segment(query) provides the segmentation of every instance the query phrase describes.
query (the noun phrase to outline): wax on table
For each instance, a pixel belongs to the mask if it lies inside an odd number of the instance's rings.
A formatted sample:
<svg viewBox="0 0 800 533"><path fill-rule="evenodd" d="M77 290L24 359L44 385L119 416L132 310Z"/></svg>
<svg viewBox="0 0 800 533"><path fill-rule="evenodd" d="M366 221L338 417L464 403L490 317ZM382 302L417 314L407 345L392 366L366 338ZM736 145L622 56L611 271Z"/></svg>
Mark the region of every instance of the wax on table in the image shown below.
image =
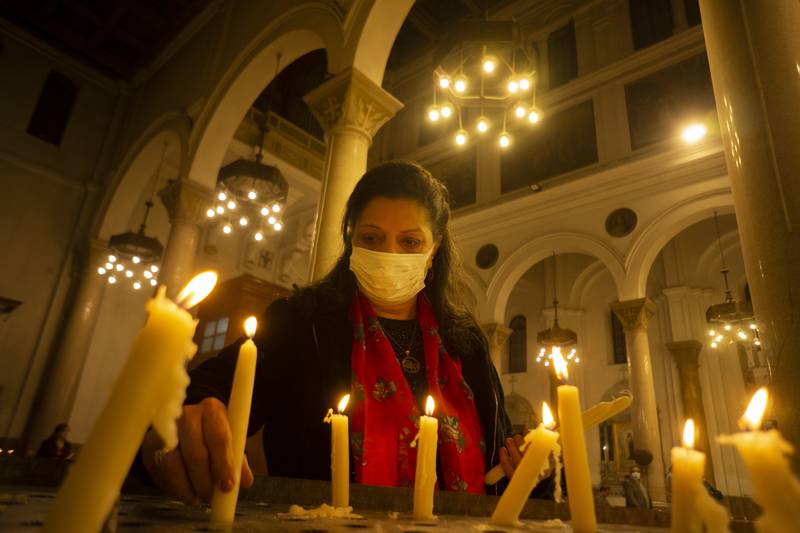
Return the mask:
<svg viewBox="0 0 800 533"><path fill-rule="evenodd" d="M434 519L433 511L434 491L437 477L436 470L436 463L438 439L438 420L433 415L435 405L432 397L428 395L426 403L426 416L420 416L419 423L419 432L411 446L417 445L417 456L413 505L413 517L417 520L429 520Z"/></svg>
<svg viewBox="0 0 800 533"><path fill-rule="evenodd" d="M239 349L227 410L228 419L231 432L231 440L233 453L234 485L230 491L224 492L217 487L214 488L211 504L211 522L221 524L231 524L234 520L240 486L242 470L256 369L257 359L257 348L253 340L257 327L257 319L251 315L245 322L245 329L248 339L242 343Z"/></svg>
<svg viewBox="0 0 800 533"><path fill-rule="evenodd" d="M334 508L349 508L349 488L350 478L349 455L349 427L348 417L343 414L349 402L350 395L346 394L340 401L338 405L338 414L334 414L331 408L323 421L331 424L331 469L332 491L332 504Z"/></svg>
<svg viewBox="0 0 800 533"><path fill-rule="evenodd" d="M162 285L146 306L148 317L135 339L126 362L102 411L90 432L77 461L71 469L60 489L45 522L44 532L99 531L118 497L120 488L151 422L169 448L177 445L177 432L174 421L181 413L189 378L185 370L185 362L195 354L197 347L192 341L197 322L185 309L196 305L212 290L216 282L216 273L206 272L194 278L179 295L177 304L166 298L166 288Z"/></svg>
<svg viewBox="0 0 800 533"><path fill-rule="evenodd" d="M572 529L577 533L595 533L597 529L593 494L580 406L579 392L576 386L560 385L557 389L559 426L562 444L563 456ZM567 362L559 353L553 360L554 368L559 379L568 379Z"/></svg>
<svg viewBox="0 0 800 533"><path fill-rule="evenodd" d="M630 406L632 399L632 395L625 393L609 401L601 402L584 411L582 415L583 427L585 431L617 415ZM505 476L501 465L498 464L488 471L485 475L484 483L488 485L494 485ZM525 451L528 446L528 442L526 441L518 448L521 453Z"/></svg>
<svg viewBox="0 0 800 533"><path fill-rule="evenodd" d="M786 456L795 452L794 447L782 437L777 429L765 431L760 430L762 420L768 399L767 388L761 388L754 395L741 421L749 431L730 435L719 436L716 440L722 444L731 444L735 446L751 476L754 501L761 506L763 513L755 522L756 531L760 533L796 533L800 522L800 482L792 473L792 469Z"/></svg>
<svg viewBox="0 0 800 533"><path fill-rule="evenodd" d="M559 434L551 430L555 425L550 409L544 402L542 407L543 419L537 428L529 432L525 437L525 442L529 444L528 448L510 480L493 513L490 522L495 525L513 527L517 525L519 516L534 487L543 473L547 471L550 464L549 460L551 453L557 458L560 453L560 447L558 443ZM556 469L556 486L560 486L560 469Z"/></svg>

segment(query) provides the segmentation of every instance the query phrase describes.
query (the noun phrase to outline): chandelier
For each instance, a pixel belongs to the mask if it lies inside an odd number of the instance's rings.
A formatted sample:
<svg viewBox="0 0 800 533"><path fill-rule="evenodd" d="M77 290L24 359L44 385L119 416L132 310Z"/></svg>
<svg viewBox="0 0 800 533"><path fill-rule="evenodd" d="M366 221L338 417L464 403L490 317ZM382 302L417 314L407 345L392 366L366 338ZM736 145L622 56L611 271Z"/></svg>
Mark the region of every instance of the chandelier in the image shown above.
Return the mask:
<svg viewBox="0 0 800 533"><path fill-rule="evenodd" d="M443 40L434 57L433 88L433 101L426 111L427 118L431 123L458 119L458 129L454 136L454 142L460 146L466 144L470 136L470 130L479 136L485 136L499 128L496 139L500 149L507 149L512 143L513 139L507 128L510 115L515 122L536 125L542 116L535 104L535 92L536 76L529 51L524 45L518 25L511 21L468 20L456 25L452 33ZM469 130L464 128L465 116L476 114L477 118L469 126Z"/></svg>
<svg viewBox="0 0 800 533"><path fill-rule="evenodd" d="M154 205L153 200L169 143L165 143L161 158L153 179L153 185L149 199L145 203L145 211L142 221L137 232L129 231L111 236L109 242L109 254L104 265L98 267L97 272L100 276L104 276L110 285L128 283L133 290L138 291L148 284L153 287L157 286L158 282L159 263L163 253L163 247L157 238L146 235L146 225L150 210Z"/></svg>
<svg viewBox="0 0 800 533"><path fill-rule="evenodd" d="M761 344L752 306L749 302L737 301L732 295L729 285L728 276L729 270L726 266L721 240L717 214L715 210L714 217L716 230L722 265L720 272L723 278L725 287L725 302L712 305L706 310L706 319L710 326L708 332L710 347L715 349L722 345L735 343L750 344L757 346Z"/></svg>
<svg viewBox="0 0 800 533"><path fill-rule="evenodd" d="M220 219L222 233L229 236L236 227L245 232L252 232L252 238L256 241L263 241L267 229L277 233L283 229L281 215L288 193L288 184L278 168L262 163L264 138L266 131L266 123L260 125L261 136L255 160L239 159L221 168L218 176L215 194L215 204L206 211L208 219Z"/></svg>
<svg viewBox="0 0 800 533"><path fill-rule="evenodd" d="M577 334L572 330L559 327L558 317L557 285L555 251L553 253L553 281L554 297L553 301L554 315L553 326L547 329L538 332L537 336L537 340L541 347L536 359L536 363L543 363L545 367L549 367L552 363L560 357L577 364L580 363L580 358L577 353Z"/></svg>

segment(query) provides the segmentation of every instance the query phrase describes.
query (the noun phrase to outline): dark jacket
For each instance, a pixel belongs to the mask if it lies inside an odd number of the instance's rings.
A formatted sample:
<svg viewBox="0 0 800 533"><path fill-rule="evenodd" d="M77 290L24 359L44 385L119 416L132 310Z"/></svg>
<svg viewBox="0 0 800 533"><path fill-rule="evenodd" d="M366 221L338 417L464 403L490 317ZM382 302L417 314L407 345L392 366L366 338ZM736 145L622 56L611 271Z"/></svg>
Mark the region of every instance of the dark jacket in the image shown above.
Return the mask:
<svg viewBox="0 0 800 533"><path fill-rule="evenodd" d="M313 479L330 479L330 428L321 421L329 408L335 406L343 394L349 392L351 381L351 353L353 332L347 305L325 301L312 289L306 289L301 293L272 303L259 321L259 329L255 339L258 349L258 362L248 432L250 436L264 426L263 442L270 475ZM512 429L505 411L502 387L489 355L486 340L477 325L470 332L475 341L463 343L469 348L456 351L447 346L451 354L457 354L461 359L464 378L472 389L487 447L486 460L487 469L499 461L499 449ZM227 404L239 346L245 339L241 339L192 371L186 403L196 403L211 395Z"/></svg>

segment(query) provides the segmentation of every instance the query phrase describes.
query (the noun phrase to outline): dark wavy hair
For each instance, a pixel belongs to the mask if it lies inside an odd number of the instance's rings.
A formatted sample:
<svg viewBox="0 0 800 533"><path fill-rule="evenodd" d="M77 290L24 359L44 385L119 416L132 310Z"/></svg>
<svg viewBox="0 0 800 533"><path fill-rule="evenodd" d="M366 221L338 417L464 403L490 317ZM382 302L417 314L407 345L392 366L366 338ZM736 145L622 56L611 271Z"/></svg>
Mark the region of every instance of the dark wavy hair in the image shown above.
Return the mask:
<svg viewBox="0 0 800 533"><path fill-rule="evenodd" d="M452 237L449 225L450 217L449 194L444 184L432 176L430 172L417 163L399 160L381 163L364 174L355 187L347 203L341 227L344 244L344 251L330 272L310 289L315 289L341 304L348 303L357 289L355 277L348 267L352 248L352 234L356 224L368 203L376 197L413 199L418 202L426 211L435 241L440 242L426 279L425 291L432 305L441 331L448 346L456 350L468 350L478 342L484 343L480 328L468 308L465 297L466 292L465 275L458 251Z"/></svg>

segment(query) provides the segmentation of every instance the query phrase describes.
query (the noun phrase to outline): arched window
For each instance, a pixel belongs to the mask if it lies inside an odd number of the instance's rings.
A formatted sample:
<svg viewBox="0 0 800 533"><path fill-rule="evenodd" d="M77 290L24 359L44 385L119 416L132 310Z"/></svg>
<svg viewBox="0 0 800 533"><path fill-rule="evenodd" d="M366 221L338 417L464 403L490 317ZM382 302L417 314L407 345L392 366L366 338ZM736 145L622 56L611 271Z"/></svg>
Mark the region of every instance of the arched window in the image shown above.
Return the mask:
<svg viewBox="0 0 800 533"><path fill-rule="evenodd" d="M519 373L527 371L527 343L526 320L525 316L519 315L512 319L509 326L512 331L509 337L509 364L508 369L509 373Z"/></svg>

